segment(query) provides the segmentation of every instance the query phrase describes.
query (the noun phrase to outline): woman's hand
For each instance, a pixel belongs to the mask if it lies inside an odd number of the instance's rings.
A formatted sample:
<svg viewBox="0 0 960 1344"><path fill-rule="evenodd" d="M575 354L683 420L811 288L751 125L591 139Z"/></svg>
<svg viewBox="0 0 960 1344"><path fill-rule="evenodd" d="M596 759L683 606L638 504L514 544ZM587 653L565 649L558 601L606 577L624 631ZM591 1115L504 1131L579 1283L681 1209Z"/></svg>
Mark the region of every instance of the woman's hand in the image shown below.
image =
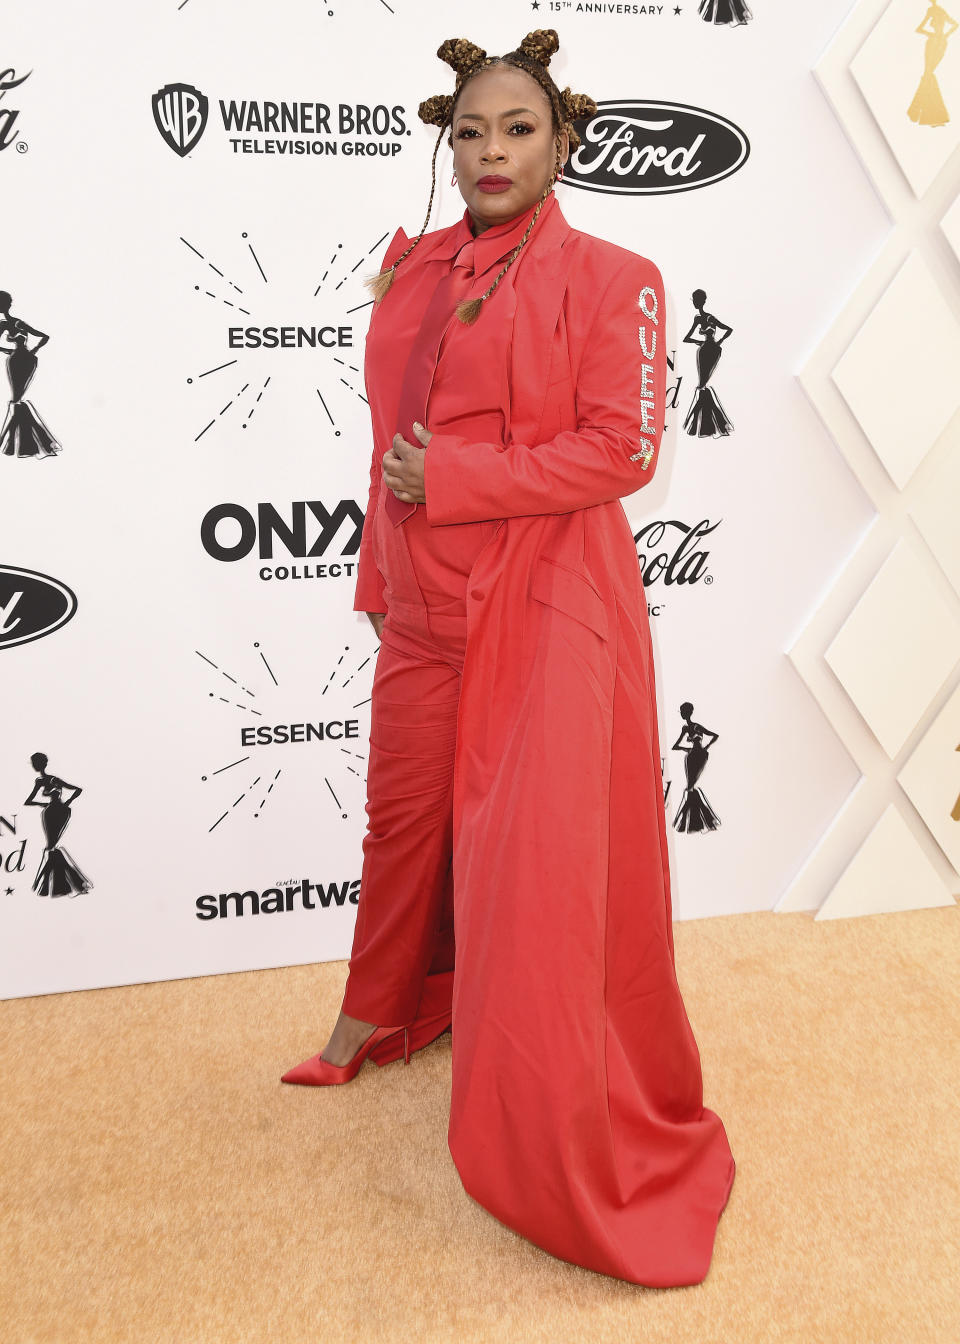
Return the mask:
<svg viewBox="0 0 960 1344"><path fill-rule="evenodd" d="M424 470L424 456L426 448L433 434L415 421L412 429L423 447L407 442L399 432L394 436L392 449L383 456L382 463L383 476L387 485L402 502L425 503Z"/></svg>

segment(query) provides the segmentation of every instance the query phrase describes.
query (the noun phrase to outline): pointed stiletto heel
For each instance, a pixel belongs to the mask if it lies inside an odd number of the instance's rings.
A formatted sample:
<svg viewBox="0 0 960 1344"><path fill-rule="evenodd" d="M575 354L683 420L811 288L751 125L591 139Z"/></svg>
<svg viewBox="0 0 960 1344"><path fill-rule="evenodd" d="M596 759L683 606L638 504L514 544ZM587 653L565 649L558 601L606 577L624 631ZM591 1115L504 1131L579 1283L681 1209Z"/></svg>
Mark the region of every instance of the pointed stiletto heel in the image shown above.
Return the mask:
<svg viewBox="0 0 960 1344"><path fill-rule="evenodd" d="M451 1016L449 1012L438 1016L417 1019L407 1027L402 1029L396 1029L395 1034L379 1043L375 1049L370 1052L370 1058L379 1066L401 1058L408 1064L412 1053L421 1049L433 1041L451 1026Z"/></svg>
<svg viewBox="0 0 960 1344"><path fill-rule="evenodd" d="M281 1078L281 1082L315 1086L339 1085L348 1082L354 1078L368 1056L380 1064L399 1057L398 1043L402 1031L405 1062L409 1062L408 1031L406 1027L401 1028L382 1026L375 1029L348 1063L342 1066L333 1065L318 1054L289 1070Z"/></svg>
<svg viewBox="0 0 960 1344"><path fill-rule="evenodd" d="M409 1026L405 1026L401 1029L393 1029L392 1034L385 1037L370 1053L371 1060L380 1067L402 1057L405 1065L409 1064L411 1051Z"/></svg>

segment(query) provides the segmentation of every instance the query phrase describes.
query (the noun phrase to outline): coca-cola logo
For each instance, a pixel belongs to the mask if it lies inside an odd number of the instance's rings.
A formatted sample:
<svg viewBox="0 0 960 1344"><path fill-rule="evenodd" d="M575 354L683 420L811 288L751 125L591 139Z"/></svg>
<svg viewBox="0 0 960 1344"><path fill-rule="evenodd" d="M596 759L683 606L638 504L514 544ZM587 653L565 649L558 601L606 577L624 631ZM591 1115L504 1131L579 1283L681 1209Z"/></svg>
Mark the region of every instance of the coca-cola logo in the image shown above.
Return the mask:
<svg viewBox="0 0 960 1344"><path fill-rule="evenodd" d="M13 567L0 565L0 648L8 648L38 639L54 632L71 619L77 608L77 598L67 586L58 580L36 572Z"/></svg>
<svg viewBox="0 0 960 1344"><path fill-rule="evenodd" d="M713 523L705 519L692 526L680 520L653 520L634 534L645 590L662 579L665 585L682 584L713 583L713 576L708 569L709 550L699 544L715 531L721 520Z"/></svg>
<svg viewBox="0 0 960 1344"><path fill-rule="evenodd" d="M3 101L7 92L17 88L24 83L32 71L18 78L15 69L11 67L0 71L0 152L16 142L18 152L25 152L27 144L15 134L15 128L20 110L7 105Z"/></svg>
<svg viewBox="0 0 960 1344"><path fill-rule="evenodd" d="M731 121L713 112L670 102L629 100L600 102L595 116L574 122L582 141L565 166L563 182L586 189L613 194L663 194L708 186L736 172L746 161L751 150L746 135Z"/></svg>

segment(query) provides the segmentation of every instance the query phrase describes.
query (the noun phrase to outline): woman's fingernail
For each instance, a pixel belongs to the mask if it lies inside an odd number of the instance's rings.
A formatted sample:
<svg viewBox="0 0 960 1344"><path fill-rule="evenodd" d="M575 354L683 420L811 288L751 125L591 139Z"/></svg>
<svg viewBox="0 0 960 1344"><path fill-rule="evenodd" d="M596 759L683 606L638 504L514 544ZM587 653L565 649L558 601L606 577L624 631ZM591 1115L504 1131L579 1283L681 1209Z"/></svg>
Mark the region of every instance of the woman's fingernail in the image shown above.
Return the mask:
<svg viewBox="0 0 960 1344"><path fill-rule="evenodd" d="M416 429L421 429L422 427L421 423L417 421L413 422L415 430Z"/></svg>

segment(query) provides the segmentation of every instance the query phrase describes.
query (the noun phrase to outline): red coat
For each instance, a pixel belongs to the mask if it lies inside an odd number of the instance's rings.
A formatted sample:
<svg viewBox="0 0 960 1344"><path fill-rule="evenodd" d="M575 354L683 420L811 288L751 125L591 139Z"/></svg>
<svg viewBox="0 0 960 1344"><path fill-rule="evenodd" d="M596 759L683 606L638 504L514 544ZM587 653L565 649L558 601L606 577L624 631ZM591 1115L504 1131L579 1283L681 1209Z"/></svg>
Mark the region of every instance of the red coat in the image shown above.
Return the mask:
<svg viewBox="0 0 960 1344"><path fill-rule="evenodd" d="M430 525L491 520L497 525L470 573L455 771L453 860L456 950L449 1148L466 1190L499 1219L558 1257L638 1283L669 1287L700 1282L708 1270L718 1218L733 1182L734 1164L722 1121L703 1105L700 1058L675 975L669 874L651 637L635 543L621 501L652 478L663 424L667 361L663 280L652 261L570 227L552 195L511 272L515 295L504 443L479 443L436 432L425 452L426 513ZM371 513L382 496L377 442L355 605L360 610L380 588L370 548ZM497 348L497 290L470 331L481 361ZM428 233L400 268L420 266L453 230ZM387 266L410 242L400 229L385 254ZM375 320L385 319L395 294L387 293Z"/></svg>

